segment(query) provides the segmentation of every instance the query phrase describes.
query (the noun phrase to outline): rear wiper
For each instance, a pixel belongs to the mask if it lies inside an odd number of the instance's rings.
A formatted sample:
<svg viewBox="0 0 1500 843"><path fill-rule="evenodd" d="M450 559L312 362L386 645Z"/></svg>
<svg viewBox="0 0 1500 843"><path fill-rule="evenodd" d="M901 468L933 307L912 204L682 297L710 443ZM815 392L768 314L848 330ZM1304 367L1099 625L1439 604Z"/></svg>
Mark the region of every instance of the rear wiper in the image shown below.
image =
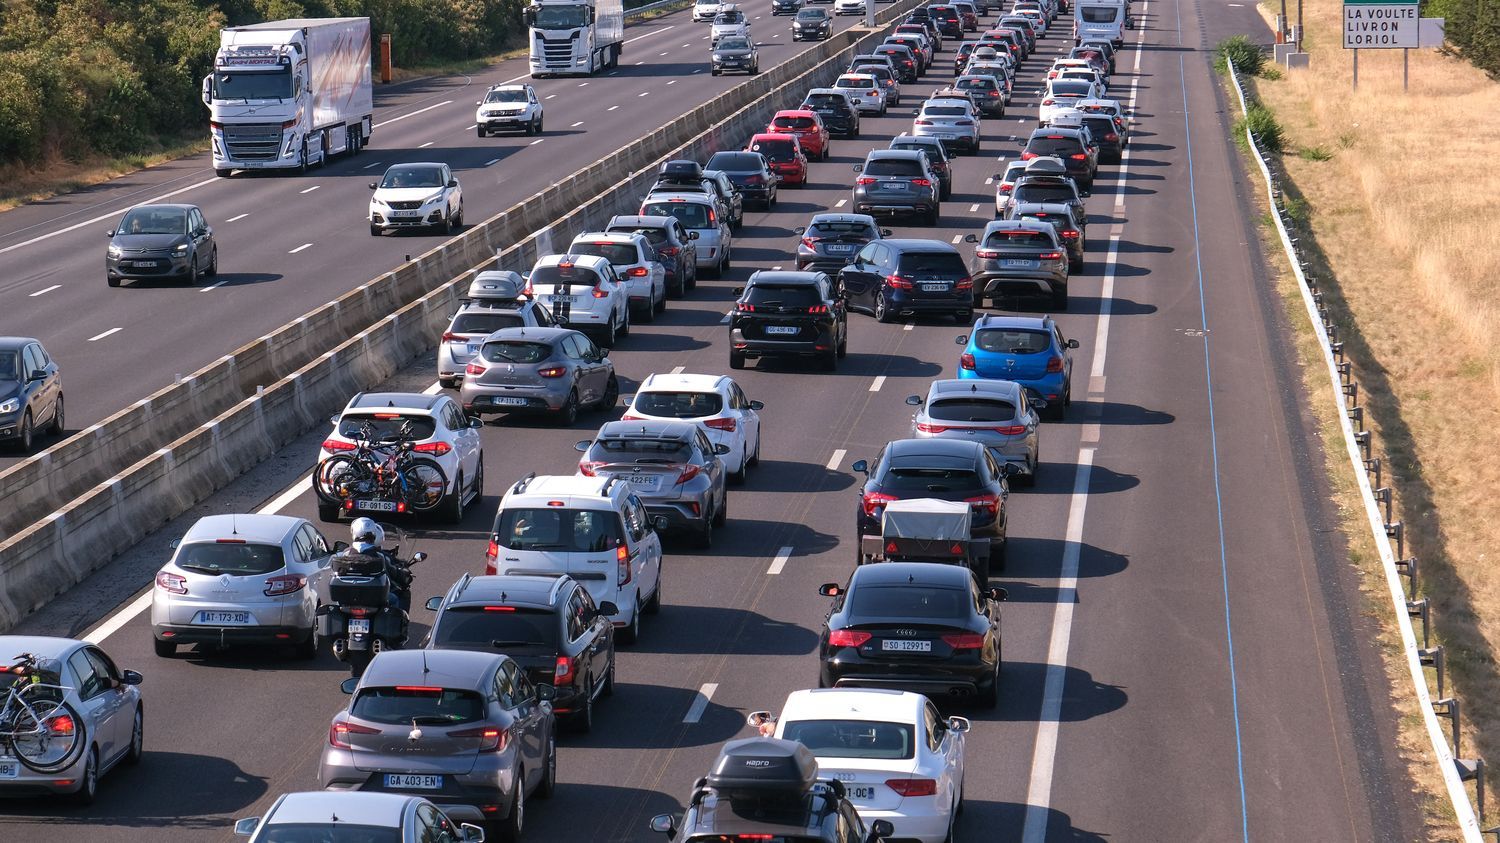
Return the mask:
<svg viewBox="0 0 1500 843"><path fill-rule="evenodd" d="M179 563L178 567L187 570L210 574L217 574L222 572L222 569L210 567Z"/></svg>
<svg viewBox="0 0 1500 843"><path fill-rule="evenodd" d="M951 491L951 488L946 486L933 484L926 487L927 491L934 492L946 492Z"/></svg>
<svg viewBox="0 0 1500 843"><path fill-rule="evenodd" d="M634 461L636 464L659 465L670 465L675 463L674 460L662 458L640 458Z"/></svg>
<svg viewBox="0 0 1500 843"><path fill-rule="evenodd" d="M412 725L443 725L452 722L452 718L439 715L419 715L411 718Z"/></svg>
<svg viewBox="0 0 1500 843"><path fill-rule="evenodd" d="M540 646L539 642L523 640L491 640L491 647L500 648L516 646Z"/></svg>

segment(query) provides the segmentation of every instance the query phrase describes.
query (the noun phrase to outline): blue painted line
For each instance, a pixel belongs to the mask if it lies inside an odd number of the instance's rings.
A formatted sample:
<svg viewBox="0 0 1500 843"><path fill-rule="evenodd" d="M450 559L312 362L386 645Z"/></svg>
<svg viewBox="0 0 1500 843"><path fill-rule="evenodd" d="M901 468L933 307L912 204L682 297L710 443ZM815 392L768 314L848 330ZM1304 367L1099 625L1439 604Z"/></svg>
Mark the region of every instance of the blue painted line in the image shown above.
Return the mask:
<svg viewBox="0 0 1500 843"><path fill-rule="evenodd" d="M1183 97L1189 184L1195 246L1195 258L1198 290L1200 299L1200 317L1203 329L1203 346L1219 538L1224 602L1224 613L1236 750L1236 756L1242 824L1242 839L1249 843L1248 820L1242 739L1239 709L1227 566L1227 553L1224 524L1224 509L1220 477L1220 467L1213 395L1213 382L1202 261L1192 148L1184 59L1179 55L1179 68Z"/></svg>

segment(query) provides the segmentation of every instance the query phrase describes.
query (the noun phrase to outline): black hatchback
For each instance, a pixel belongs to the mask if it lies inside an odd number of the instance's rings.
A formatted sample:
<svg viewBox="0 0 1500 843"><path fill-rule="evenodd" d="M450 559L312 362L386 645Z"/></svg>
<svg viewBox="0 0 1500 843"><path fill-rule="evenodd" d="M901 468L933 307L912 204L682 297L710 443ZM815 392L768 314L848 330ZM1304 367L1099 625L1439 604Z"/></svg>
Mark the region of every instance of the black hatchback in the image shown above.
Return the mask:
<svg viewBox="0 0 1500 843"><path fill-rule="evenodd" d="M845 586L830 582L819 587L819 593L833 599L819 639L820 687L883 688L921 693L937 703L946 700L973 701L989 709L997 705L1002 656L1001 615L999 603L1008 597L1004 588L982 588L965 566L922 562L888 562L857 567Z"/></svg>
<svg viewBox="0 0 1500 843"><path fill-rule="evenodd" d="M746 359L775 356L816 358L827 371L836 370L838 360L847 354L847 315L843 298L835 288L835 282L820 271L772 271L763 270L753 273L746 286L735 290L738 297L730 321L730 368L743 369Z"/></svg>
<svg viewBox="0 0 1500 843"><path fill-rule="evenodd" d="M706 170L723 172L740 191L744 202L757 202L766 210L773 208L777 197L777 180L770 170L769 162L760 153L745 151L720 151L714 153L705 166Z"/></svg>
<svg viewBox="0 0 1500 843"><path fill-rule="evenodd" d="M853 470L865 474L867 479L861 492L856 514L856 549L860 547L863 536L880 536L885 505L896 500L923 498L968 502L971 509L971 536L991 538L991 568L1004 569L1006 542L1006 503L1009 492L1007 478L1012 471L1012 466L1002 466L983 444L965 439L898 439L887 444L872 465L862 459L854 463Z"/></svg>
<svg viewBox="0 0 1500 843"><path fill-rule="evenodd" d="M820 88L809 91L799 108L817 113L823 121L830 134L846 138L858 138L860 130L860 114L843 90L828 88Z"/></svg>

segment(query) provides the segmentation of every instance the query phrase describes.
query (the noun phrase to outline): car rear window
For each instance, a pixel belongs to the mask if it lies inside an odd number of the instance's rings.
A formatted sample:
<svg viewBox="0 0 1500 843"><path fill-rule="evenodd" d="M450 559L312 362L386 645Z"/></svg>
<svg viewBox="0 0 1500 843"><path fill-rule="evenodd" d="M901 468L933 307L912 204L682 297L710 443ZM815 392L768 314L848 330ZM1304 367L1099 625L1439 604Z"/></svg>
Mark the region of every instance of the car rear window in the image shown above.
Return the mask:
<svg viewBox="0 0 1500 843"><path fill-rule="evenodd" d="M1015 417L1015 407L1011 403L996 399L976 398L951 398L932 401L927 406L926 413L930 418L940 421L993 422L1008 421Z"/></svg>
<svg viewBox="0 0 1500 843"><path fill-rule="evenodd" d="M898 264L899 274L932 275L945 275L955 277L966 276L968 273L963 258L956 252L908 252L901 255Z"/></svg>
<svg viewBox="0 0 1500 843"><path fill-rule="evenodd" d="M811 94L805 99L804 106L813 109L832 109L839 112L848 111L848 102L844 96L832 94Z"/></svg>
<svg viewBox="0 0 1500 843"><path fill-rule="evenodd" d="M640 258L636 245L632 243L590 242L573 243L569 250L573 254L591 255L601 257L614 265L626 265L638 263Z"/></svg>
<svg viewBox="0 0 1500 843"><path fill-rule="evenodd" d="M1091 93L1092 83L1084 80L1066 79L1057 79L1052 81L1050 88L1050 94L1054 96L1082 96Z"/></svg>
<svg viewBox="0 0 1500 843"><path fill-rule="evenodd" d="M852 720L805 720L783 722L782 727L782 738L803 744L818 757L847 758L897 759L913 758L915 749L914 730L911 724Z"/></svg>
<svg viewBox="0 0 1500 843"><path fill-rule="evenodd" d="M997 87L996 83L993 79L987 78L981 78L977 79L959 79L956 84L958 88L966 90L989 90Z"/></svg>
<svg viewBox="0 0 1500 843"><path fill-rule="evenodd" d="M967 116L967 110L958 106L928 106L923 109L923 115L942 116Z"/></svg>
<svg viewBox="0 0 1500 843"><path fill-rule="evenodd" d="M777 140L768 139L755 142L751 146L751 151L759 153L772 162L782 162L794 160L795 143L790 139L783 139Z"/></svg>
<svg viewBox="0 0 1500 843"><path fill-rule="evenodd" d="M1038 248L1048 248L1054 245L1051 239L1045 232L1021 229L1014 230L1001 230L993 232L985 239L984 246L989 247L1018 246L1026 246Z"/></svg>
<svg viewBox="0 0 1500 843"><path fill-rule="evenodd" d="M663 201L659 202L648 202L641 208L641 216L668 216L675 217L684 227L701 229L710 227L709 218L709 209L706 205L693 202L676 202Z"/></svg>
<svg viewBox="0 0 1500 843"><path fill-rule="evenodd" d="M556 265L539 267L530 272L529 281L534 288L560 284L572 286L596 286L600 279L598 275L591 269L571 264L565 265Z"/></svg>
<svg viewBox="0 0 1500 843"><path fill-rule="evenodd" d="M761 169L762 163L759 156L752 153L729 151L723 151L713 154L704 169L731 172L757 171Z"/></svg>
<svg viewBox="0 0 1500 843"><path fill-rule="evenodd" d="M487 362L514 364L531 364L543 362L553 355L553 346L547 343L519 340L502 340L485 343L479 352Z"/></svg>
<svg viewBox="0 0 1500 843"><path fill-rule="evenodd" d="M280 546L264 544L221 542L196 542L182 545L175 560L177 566L186 570L211 575L249 576L267 574L285 567L284 553Z"/></svg>
<svg viewBox="0 0 1500 843"><path fill-rule="evenodd" d="M914 583L902 583L895 585L885 585L856 587L851 595L849 612L856 618L895 618L916 620L923 619L964 619L973 613L973 604L968 593L959 589L931 586Z"/></svg>
<svg viewBox="0 0 1500 843"><path fill-rule="evenodd" d="M1102 115L1097 117L1085 117L1083 121L1095 138L1103 138L1107 135L1116 133L1117 129L1112 117L1106 115Z"/></svg>
<svg viewBox="0 0 1500 843"><path fill-rule="evenodd" d="M460 313L454 320L450 332L460 334L489 334L502 329L516 327L523 327L525 323L524 318L518 313L475 313Z"/></svg>
<svg viewBox="0 0 1500 843"><path fill-rule="evenodd" d="M978 477L974 469L962 468L941 468L902 467L888 469L879 482L883 491L913 492L935 492L959 490L973 488L979 485Z"/></svg>
<svg viewBox="0 0 1500 843"><path fill-rule="evenodd" d="M814 286L807 284L790 285L754 284L746 292L744 301L754 306L808 308L822 304L821 296Z"/></svg>
<svg viewBox="0 0 1500 843"><path fill-rule="evenodd" d="M1079 10L1084 23L1112 23L1116 18L1117 10L1113 7L1103 6L1084 6Z"/></svg>
<svg viewBox="0 0 1500 843"><path fill-rule="evenodd" d="M1075 137L1062 135L1039 135L1029 138L1025 151L1033 153L1039 156L1054 156L1063 157L1083 150L1081 141Z"/></svg>
<svg viewBox="0 0 1500 843"><path fill-rule="evenodd" d="M1047 352L1051 347L1050 335L1046 331L1009 328L1005 329L988 329L979 331L975 338L975 345L982 351L1011 354L1031 354Z"/></svg>
<svg viewBox="0 0 1500 843"><path fill-rule="evenodd" d="M807 233L813 237L824 238L832 238L850 236L854 236L871 239L875 236L875 231L870 225L859 222L824 221L815 223L810 227Z"/></svg>
<svg viewBox="0 0 1500 843"><path fill-rule="evenodd" d="M532 647L556 648L559 639L557 617L550 610L507 606L460 606L449 608L442 612L432 634L432 646L442 649L474 649L504 652L509 648Z"/></svg>
<svg viewBox="0 0 1500 843"><path fill-rule="evenodd" d="M894 149L918 151L924 154L930 163L935 162L939 163L943 161L940 143L929 144L913 141L893 141L889 148Z"/></svg>
<svg viewBox="0 0 1500 843"><path fill-rule="evenodd" d="M862 175L873 176L888 176L917 177L923 175L923 167L915 160L892 158L878 158L866 162L862 170Z"/></svg>
<svg viewBox="0 0 1500 843"><path fill-rule="evenodd" d="M612 463L675 464L690 462L692 458L692 447L688 441L654 438L609 438L595 441L586 453L586 460Z"/></svg>
<svg viewBox="0 0 1500 843"><path fill-rule="evenodd" d="M1016 215L1015 219L1047 223L1061 230L1071 229L1073 227L1065 215L1056 213L1036 212Z"/></svg>
<svg viewBox="0 0 1500 843"><path fill-rule="evenodd" d="M713 392L660 392L653 391L639 393L632 405L633 410L649 416L671 418L688 419L716 415L723 410L723 401L721 396Z"/></svg>
<svg viewBox="0 0 1500 843"><path fill-rule="evenodd" d="M668 240L668 234L666 230L661 228L634 228L625 226L611 228L610 233L616 233L639 234L643 236L654 246L664 243Z"/></svg>
<svg viewBox="0 0 1500 843"><path fill-rule="evenodd" d="M874 87L874 80L871 78L847 77L840 77L836 83L836 87L848 89L866 89Z"/></svg>
<svg viewBox="0 0 1500 843"><path fill-rule="evenodd" d="M354 717L373 722L408 726L435 725L445 726L477 721L485 715L484 699L476 691L414 685L390 687L369 687L359 690L351 706L351 713Z"/></svg>
<svg viewBox="0 0 1500 843"><path fill-rule="evenodd" d="M619 516L612 511L550 507L518 507L501 509L496 518L494 533L496 544L514 550L537 550L590 553L612 551L623 538Z"/></svg>
<svg viewBox="0 0 1500 843"><path fill-rule="evenodd" d="M799 117L785 116L778 116L773 119L773 125L779 128L804 129L810 129L815 127L816 123L813 118L803 116Z"/></svg>
<svg viewBox="0 0 1500 843"><path fill-rule="evenodd" d="M401 438L403 426L409 425L410 438L414 441L424 440L433 436L436 430L435 420L429 416L405 415L398 413L347 413L340 418L338 431L341 436L352 439L359 437L364 427L369 424L371 431L370 438L374 441L395 440Z"/></svg>

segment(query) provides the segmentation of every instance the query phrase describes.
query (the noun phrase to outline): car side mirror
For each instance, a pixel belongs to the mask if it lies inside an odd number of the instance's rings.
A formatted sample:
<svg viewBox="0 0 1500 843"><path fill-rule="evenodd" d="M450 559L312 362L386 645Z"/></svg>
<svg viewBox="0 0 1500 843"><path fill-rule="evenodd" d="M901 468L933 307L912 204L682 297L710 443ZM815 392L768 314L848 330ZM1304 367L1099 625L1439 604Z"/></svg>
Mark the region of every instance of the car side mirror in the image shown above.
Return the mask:
<svg viewBox="0 0 1500 843"><path fill-rule="evenodd" d="M628 394L622 394L620 398L622 406L629 408L633 403L636 397L636 395L632 393Z"/></svg>
<svg viewBox="0 0 1500 843"><path fill-rule="evenodd" d="M119 682L124 685L137 686L143 683L144 677L140 672L133 670L122 670Z"/></svg>
<svg viewBox="0 0 1500 843"><path fill-rule="evenodd" d="M910 395L905 400L905 404L912 406L922 406L924 402L923 398L918 395Z"/></svg>
<svg viewBox="0 0 1500 843"><path fill-rule="evenodd" d="M443 602L443 598L439 596L434 596L426 600L424 605L427 610L435 612L439 610Z"/></svg>
<svg viewBox="0 0 1500 843"><path fill-rule="evenodd" d="M596 605L598 615L606 616L619 614L619 610L617 605L610 601L602 601Z"/></svg>
<svg viewBox="0 0 1500 843"><path fill-rule="evenodd" d="M882 840L891 837L896 833L893 825L889 820L881 819L877 819L872 822L870 835L873 840Z"/></svg>
<svg viewBox="0 0 1500 843"><path fill-rule="evenodd" d="M988 590L987 595L991 601L1002 602L1008 600L1008 590L1000 587L993 587Z"/></svg>
<svg viewBox="0 0 1500 843"><path fill-rule="evenodd" d="M716 444L714 447L714 454L721 456L730 453L730 449L727 445L721 444Z"/></svg>
<svg viewBox="0 0 1500 843"><path fill-rule="evenodd" d="M835 597L844 593L843 588L836 583L826 583L819 586L818 592L821 596L828 597Z"/></svg>
<svg viewBox="0 0 1500 843"><path fill-rule="evenodd" d="M758 411L763 410L765 405L759 401L753 400L749 402L749 408L753 410Z"/></svg>
<svg viewBox="0 0 1500 843"><path fill-rule="evenodd" d="M31 372L28 377L28 382L42 380L46 378L46 371L41 369L36 369Z"/></svg>
<svg viewBox="0 0 1500 843"><path fill-rule="evenodd" d="M861 173L863 168L863 164L856 164L852 166L852 171L856 173Z"/></svg>
<svg viewBox="0 0 1500 843"><path fill-rule="evenodd" d="M586 452L591 447L592 443L590 440L581 440L575 443L575 450L582 452Z"/></svg>
<svg viewBox="0 0 1500 843"><path fill-rule="evenodd" d="M892 231L889 229L879 229L880 237L887 238L892 236Z"/></svg>
<svg viewBox="0 0 1500 843"><path fill-rule="evenodd" d="M545 702L552 702L556 697L556 690L554 686L543 684L535 686L536 694L538 701Z"/></svg>
<svg viewBox="0 0 1500 843"><path fill-rule="evenodd" d="M376 190L378 187L377 183L369 183L368 187L372 190Z"/></svg>
<svg viewBox="0 0 1500 843"><path fill-rule="evenodd" d="M1009 478L1021 472L1020 467L1013 463L1006 463L1001 466L1002 476Z"/></svg>
<svg viewBox="0 0 1500 843"><path fill-rule="evenodd" d="M733 287L731 293L737 297L743 295L745 289L743 286Z"/></svg>
<svg viewBox="0 0 1500 843"><path fill-rule="evenodd" d="M755 711L747 715L746 720L747 725L759 729L766 725L773 725L777 722L777 718L769 711Z"/></svg>
<svg viewBox="0 0 1500 843"><path fill-rule="evenodd" d="M261 817L249 817L236 820L234 826L234 834L238 836L251 836L259 825Z"/></svg>
<svg viewBox="0 0 1500 843"><path fill-rule="evenodd" d="M793 229L794 233L799 236L804 234L807 229L805 226L800 226Z"/></svg>
<svg viewBox="0 0 1500 843"><path fill-rule="evenodd" d="M651 519L651 523L654 529L658 532L664 532L668 529L670 524L669 519L665 516L655 516Z"/></svg>
<svg viewBox="0 0 1500 843"><path fill-rule="evenodd" d="M484 843L486 836L484 829L480 826L469 823L462 823L460 826L460 838L463 843Z"/></svg>
<svg viewBox="0 0 1500 843"><path fill-rule="evenodd" d="M652 831L670 835L674 835L677 827L675 818L670 814L660 814L653 817L649 822L649 827Z"/></svg>
<svg viewBox="0 0 1500 843"><path fill-rule="evenodd" d="M688 232L688 240L698 240L700 237L700 232L695 230Z"/></svg>
<svg viewBox="0 0 1500 843"><path fill-rule="evenodd" d="M856 472L868 474L868 464L866 460L861 459L856 461L851 465L851 469Z"/></svg>
<svg viewBox="0 0 1500 843"><path fill-rule="evenodd" d="M329 422L334 425L338 425L340 418L340 414L334 414L329 417Z"/></svg>
<svg viewBox="0 0 1500 843"><path fill-rule="evenodd" d="M413 554L408 564L411 566L418 564L424 561L429 556L424 552L418 552Z"/></svg>
<svg viewBox="0 0 1500 843"><path fill-rule="evenodd" d="M966 234L962 240L966 243L976 244L980 241L977 236L971 233L972 234Z"/></svg>
<svg viewBox="0 0 1500 843"><path fill-rule="evenodd" d="M962 334L955 338L955 344L960 345L966 345L970 337L966 334Z"/></svg>
<svg viewBox="0 0 1500 843"><path fill-rule="evenodd" d="M1079 348L1079 342L1075 339L1069 339L1066 343L1066 347L1070 349L1075 349Z"/></svg>
<svg viewBox="0 0 1500 843"><path fill-rule="evenodd" d="M960 734L970 731L971 727L971 723L966 717L958 716L950 716L947 721L947 728L952 732Z"/></svg>
<svg viewBox="0 0 1500 843"><path fill-rule="evenodd" d="M449 188L456 188L459 186L459 182L455 179L450 179L446 186Z"/></svg>
<svg viewBox="0 0 1500 843"><path fill-rule="evenodd" d="M106 237L111 238L116 234L115 230L111 229L106 232Z"/></svg>
<svg viewBox="0 0 1500 843"><path fill-rule="evenodd" d="M347 695L352 694L358 686L360 680L356 677L350 677L340 682L340 690Z"/></svg>

